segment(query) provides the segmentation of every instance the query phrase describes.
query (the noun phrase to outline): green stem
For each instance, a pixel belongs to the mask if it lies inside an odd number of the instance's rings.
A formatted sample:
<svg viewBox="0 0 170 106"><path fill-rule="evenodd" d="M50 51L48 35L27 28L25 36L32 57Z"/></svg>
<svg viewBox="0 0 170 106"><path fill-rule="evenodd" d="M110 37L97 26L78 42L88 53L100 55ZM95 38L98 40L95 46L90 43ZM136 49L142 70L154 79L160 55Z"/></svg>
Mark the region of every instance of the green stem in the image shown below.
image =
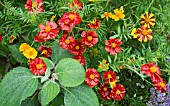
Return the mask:
<svg viewBox="0 0 170 106"><path fill-rule="evenodd" d="M147 9L147 13L148 11L154 2L156 0L152 0Z"/></svg>

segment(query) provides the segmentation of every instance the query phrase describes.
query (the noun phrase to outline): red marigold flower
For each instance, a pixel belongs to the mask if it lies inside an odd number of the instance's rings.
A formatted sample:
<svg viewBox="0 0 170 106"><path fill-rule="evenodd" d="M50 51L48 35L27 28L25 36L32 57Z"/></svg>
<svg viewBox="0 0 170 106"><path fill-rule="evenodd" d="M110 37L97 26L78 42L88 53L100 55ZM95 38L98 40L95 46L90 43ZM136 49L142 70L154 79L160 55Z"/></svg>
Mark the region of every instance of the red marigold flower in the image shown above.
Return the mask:
<svg viewBox="0 0 170 106"><path fill-rule="evenodd" d="M153 83L157 83L163 80L164 79L160 77L159 74L155 73L153 74L152 74L150 78Z"/></svg>
<svg viewBox="0 0 170 106"><path fill-rule="evenodd" d="M3 38L2 39L2 34L0 34L0 42L1 42Z"/></svg>
<svg viewBox="0 0 170 106"><path fill-rule="evenodd" d="M73 10L78 10L76 9L82 10L82 3L81 2L77 0L73 0L72 6L73 8ZM68 4L68 7L70 7L70 4Z"/></svg>
<svg viewBox="0 0 170 106"><path fill-rule="evenodd" d="M119 84L115 84L115 86L114 84L110 94L110 97L114 99L115 100L119 100L123 99L126 91L123 85Z"/></svg>
<svg viewBox="0 0 170 106"><path fill-rule="evenodd" d="M93 19L93 21L88 24L88 28L97 29L101 28L100 27L100 20L98 19Z"/></svg>
<svg viewBox="0 0 170 106"><path fill-rule="evenodd" d="M45 26L41 24L39 25L40 31L38 34L38 38L36 35L36 38L34 37L35 42L37 40L38 42L38 39L44 39L41 41L45 40L43 41L47 41L51 39L55 39L57 36L59 32L58 27L57 29L57 24L54 22L46 21L46 26Z"/></svg>
<svg viewBox="0 0 170 106"><path fill-rule="evenodd" d="M46 68L47 68L45 63L42 59L38 58L35 59L30 62L30 67L29 68L32 72L34 75L39 75L37 76L45 74L46 70Z"/></svg>
<svg viewBox="0 0 170 106"><path fill-rule="evenodd" d="M84 66L86 62L84 56L82 55L75 55L73 58L79 62L82 66Z"/></svg>
<svg viewBox="0 0 170 106"><path fill-rule="evenodd" d="M69 12L62 15L62 16L58 21L59 26L61 30L63 30L69 32L72 30L72 27L76 26L76 25L81 23L81 18L79 14L73 12Z"/></svg>
<svg viewBox="0 0 170 106"><path fill-rule="evenodd" d="M25 7L29 12L30 13L34 12L32 13L37 14L39 12L43 12L44 6L43 5L43 1L41 0L27 0L26 5L25 3ZM32 1L33 1L33 2L32 3Z"/></svg>
<svg viewBox="0 0 170 106"><path fill-rule="evenodd" d="M59 43L62 48L67 50L71 50L76 44L75 40L73 36L67 36L67 34L65 34L60 38Z"/></svg>
<svg viewBox="0 0 170 106"><path fill-rule="evenodd" d="M100 75L97 71L97 70L93 68L89 68L87 69L86 70L86 76L85 74L86 78L84 82L88 85L88 86L92 88L98 84L100 80Z"/></svg>
<svg viewBox="0 0 170 106"><path fill-rule="evenodd" d="M159 67L154 63L147 62L149 63L147 64L143 64L141 67L141 72L142 72L150 77L154 74L157 73L159 75L161 75L161 72Z"/></svg>
<svg viewBox="0 0 170 106"><path fill-rule="evenodd" d="M81 35L82 37L82 41L87 45L89 46L87 47L93 47L98 41L98 37L97 33L91 30L87 31L88 32L84 31L83 31Z"/></svg>
<svg viewBox="0 0 170 106"><path fill-rule="evenodd" d="M115 71L114 73L112 70L108 70L110 71L105 71L104 74L104 78L106 82L112 82L117 80L116 77Z"/></svg>
<svg viewBox="0 0 170 106"><path fill-rule="evenodd" d="M106 40L105 43L106 46L105 49L107 52L110 52L110 55L116 55L116 53L120 53L122 49L120 46L121 44L122 46L122 43L120 39L118 38L119 39L114 38L110 38L110 40Z"/></svg>
<svg viewBox="0 0 170 106"><path fill-rule="evenodd" d="M85 44L81 41L83 40L79 39L77 40L76 41L76 45L74 46L75 47L71 49L70 52L72 54L78 55L82 55L85 51L86 49Z"/></svg>
<svg viewBox="0 0 170 106"><path fill-rule="evenodd" d="M41 42L45 42L43 35L42 37L38 32L38 35L36 36L34 36L34 40L35 42L39 42L40 43Z"/></svg>
<svg viewBox="0 0 170 106"><path fill-rule="evenodd" d="M152 35L152 30L149 28L145 26L141 26L141 27L136 30L136 32L134 29L133 38L137 38L140 42L149 42L147 41L152 40L153 36Z"/></svg>
<svg viewBox="0 0 170 106"><path fill-rule="evenodd" d="M50 47L42 46L41 46L37 49L40 50L42 52L40 56L45 57L47 58L51 56L52 52L52 49Z"/></svg>
<svg viewBox="0 0 170 106"><path fill-rule="evenodd" d="M111 88L108 88L108 83L105 82L104 84L100 85L100 87L98 89L98 93L99 93L101 98L103 99L101 100L110 100L112 98L110 96Z"/></svg>

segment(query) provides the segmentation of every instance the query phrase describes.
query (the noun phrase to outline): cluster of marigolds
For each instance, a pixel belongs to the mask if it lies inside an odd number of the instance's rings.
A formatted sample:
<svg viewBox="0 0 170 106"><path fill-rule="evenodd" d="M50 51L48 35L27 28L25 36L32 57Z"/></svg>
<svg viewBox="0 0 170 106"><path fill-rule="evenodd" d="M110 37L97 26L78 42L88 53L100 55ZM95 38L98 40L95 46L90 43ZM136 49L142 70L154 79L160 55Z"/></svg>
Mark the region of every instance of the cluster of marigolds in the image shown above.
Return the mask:
<svg viewBox="0 0 170 106"><path fill-rule="evenodd" d="M73 0L73 4L68 4L68 8L72 8L73 12L64 13L60 19L58 19L58 24L53 21L55 17L52 17L52 21L46 21L46 25L41 24L38 26L40 30L36 36L34 36L34 42L39 42L43 43L55 38L59 35L59 30L63 31L63 36L59 40L60 47L68 51L72 54L74 54L73 58L77 60L84 66L86 62L83 54L86 50L86 47L92 48L98 41L98 34L94 31L100 28L100 20L95 18L87 25L90 30L86 31L82 31L81 36L77 39L73 38L75 37L70 35L72 30L77 24L81 24L82 19L80 15L76 11L81 11L83 7L82 8L82 3L77 0ZM86 75L85 83L92 88L97 85L99 86L98 92L103 100L108 100L112 99L116 100L120 100L124 97L125 93L125 87L120 84L116 84L117 81L116 74L113 70L109 70L109 64L106 64L106 60L103 60L102 64L99 65L99 69L103 68L104 70L100 72L94 68L90 68L86 69ZM38 52L27 43L21 44L19 49L23 54L29 61L30 69L34 75L41 75L45 74L47 67L45 63L41 58L37 57ZM155 26L155 21L154 14L146 12L145 14L141 16L141 22L142 26L136 30L136 28L132 29L132 34L134 38L138 38L138 40L142 42L146 42L152 39L152 31L149 26ZM161 75L160 68L154 63L149 63L141 66L141 71L150 77L156 89L162 92L167 92L167 88L166 83L160 76ZM116 53L120 53L122 50L121 46L123 42L118 38L111 38L105 41L105 50L111 54L109 55L116 55ZM44 7L42 0L27 0L26 5L25 3L25 8L29 10L29 13L38 14L39 12L43 12ZM101 17L107 19L111 18L117 21L125 17L123 8L121 6L120 10L115 8L113 15L111 12L105 12ZM52 55L52 49L47 45L43 46L40 46L38 49L40 53L40 56L48 58ZM105 79L103 84L99 81ZM2 41L2 34L0 39ZM103 77L100 76L103 75Z"/></svg>

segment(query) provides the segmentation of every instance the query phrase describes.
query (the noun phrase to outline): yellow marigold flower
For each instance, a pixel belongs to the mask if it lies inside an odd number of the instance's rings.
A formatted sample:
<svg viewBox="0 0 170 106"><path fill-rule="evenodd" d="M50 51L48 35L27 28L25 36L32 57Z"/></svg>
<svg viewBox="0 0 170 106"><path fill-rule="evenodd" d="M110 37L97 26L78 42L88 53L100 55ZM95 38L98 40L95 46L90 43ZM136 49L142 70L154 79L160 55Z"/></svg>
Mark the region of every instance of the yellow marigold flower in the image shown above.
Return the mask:
<svg viewBox="0 0 170 106"><path fill-rule="evenodd" d="M154 26L155 25L155 21L154 14L152 13L148 14L148 12L144 13L146 14L141 15L141 18L140 23L145 26L149 28L151 27L149 26Z"/></svg>
<svg viewBox="0 0 170 106"><path fill-rule="evenodd" d="M53 22L56 16L54 14L51 18L52 23Z"/></svg>
<svg viewBox="0 0 170 106"><path fill-rule="evenodd" d="M100 17L102 18L106 18L107 22L108 20L108 18L112 18L112 13L110 12L104 12L104 14Z"/></svg>
<svg viewBox="0 0 170 106"><path fill-rule="evenodd" d="M19 48L19 51L22 52L26 50L32 48L26 43L22 43Z"/></svg>
<svg viewBox="0 0 170 106"><path fill-rule="evenodd" d="M98 68L102 69L102 71L107 71L109 68L109 63L107 63L107 60L103 59L101 63L99 64Z"/></svg>
<svg viewBox="0 0 170 106"><path fill-rule="evenodd" d="M114 12L115 14L112 15L112 19L114 19L114 21L119 21L119 20L124 18L126 16L122 13L124 13L124 11L122 7L119 11L119 9L115 9Z"/></svg>
<svg viewBox="0 0 170 106"><path fill-rule="evenodd" d="M132 30L131 35L133 35L133 38L137 38L138 35L136 33L136 28L132 28L134 29Z"/></svg>
<svg viewBox="0 0 170 106"><path fill-rule="evenodd" d="M154 62L158 61L156 56L155 58L154 56L153 60Z"/></svg>
<svg viewBox="0 0 170 106"><path fill-rule="evenodd" d="M92 1L93 2L97 2L99 0L88 0L91 2Z"/></svg>
<svg viewBox="0 0 170 106"><path fill-rule="evenodd" d="M111 88L113 88L113 85L115 85L117 81L117 80L112 81L114 82L109 82Z"/></svg>
<svg viewBox="0 0 170 106"><path fill-rule="evenodd" d="M35 59L37 55L38 52L33 48L28 48L30 49L25 50L23 53L24 56L28 59Z"/></svg>

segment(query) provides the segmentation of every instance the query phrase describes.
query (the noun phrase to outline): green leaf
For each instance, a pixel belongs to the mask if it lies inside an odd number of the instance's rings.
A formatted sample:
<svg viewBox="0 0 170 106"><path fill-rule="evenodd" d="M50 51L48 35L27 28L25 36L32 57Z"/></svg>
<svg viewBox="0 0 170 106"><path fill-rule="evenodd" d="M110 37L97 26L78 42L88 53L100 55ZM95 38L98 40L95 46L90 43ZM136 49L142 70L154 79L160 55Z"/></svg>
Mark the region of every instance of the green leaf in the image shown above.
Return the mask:
<svg viewBox="0 0 170 106"><path fill-rule="evenodd" d="M64 106L64 94L63 93L59 93L57 96L57 97L54 98L51 103L52 106L62 106L60 105Z"/></svg>
<svg viewBox="0 0 170 106"><path fill-rule="evenodd" d="M62 59L57 65L55 69L56 72L60 83L65 87L72 87L77 86L83 83L85 79L85 71L83 67L78 61L71 58L64 58L66 59Z"/></svg>
<svg viewBox="0 0 170 106"><path fill-rule="evenodd" d="M0 106L19 106L23 100L24 100L28 97L32 95L36 90L38 86L38 80L36 76L32 74L30 70L24 67L18 67L13 69L8 73L6 74L4 78L0 84Z"/></svg>
<svg viewBox="0 0 170 106"><path fill-rule="evenodd" d="M57 41L54 41L52 44L52 53L51 58L54 63L58 63L61 59L66 58L71 58L74 56L70 54L69 51L65 50L61 48Z"/></svg>
<svg viewBox="0 0 170 106"><path fill-rule="evenodd" d="M21 106L38 106L39 104L39 103L36 97L32 98L34 99L30 98L29 98L25 100L21 103Z"/></svg>
<svg viewBox="0 0 170 106"><path fill-rule="evenodd" d="M23 63L27 63L27 59L26 58L19 50L19 45L10 45L8 46L10 51L11 51L14 58L17 62Z"/></svg>
<svg viewBox="0 0 170 106"><path fill-rule="evenodd" d="M66 88L66 90L64 94L64 102L65 106L99 106L98 100L96 95L94 91L89 87L86 85L81 85L79 86L70 88Z"/></svg>
<svg viewBox="0 0 170 106"><path fill-rule="evenodd" d="M45 83L42 88L38 96L39 100L42 105L43 106L48 105L46 104L50 104L48 103L53 100L58 94L60 90L60 87L59 86L56 82L48 81L46 82Z"/></svg>

